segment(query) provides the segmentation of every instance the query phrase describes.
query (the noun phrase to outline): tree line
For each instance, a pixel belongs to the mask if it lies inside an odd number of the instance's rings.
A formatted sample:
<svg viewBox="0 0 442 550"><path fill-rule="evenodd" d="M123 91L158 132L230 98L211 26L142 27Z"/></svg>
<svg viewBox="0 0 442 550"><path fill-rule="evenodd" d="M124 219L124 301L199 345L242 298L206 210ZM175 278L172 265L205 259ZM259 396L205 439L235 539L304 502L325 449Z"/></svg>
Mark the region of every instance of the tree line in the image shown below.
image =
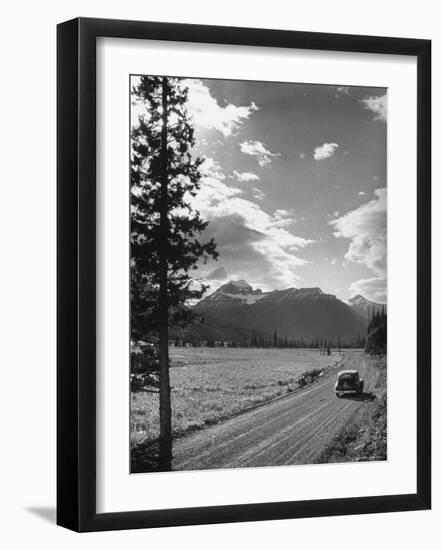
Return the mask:
<svg viewBox="0 0 442 550"><path fill-rule="evenodd" d="M386 354L387 350L387 314L383 305L381 310L377 311L373 308L369 316L369 318L366 343L365 348L366 353L373 354Z"/></svg>
<svg viewBox="0 0 442 550"><path fill-rule="evenodd" d="M276 329L272 335L266 335L253 331L250 337L223 339L212 338L202 339L196 336L185 338L177 337L170 343L176 347L183 347L187 346L196 347L218 347L241 348L301 348L325 350L330 349L359 348L365 349L366 341L365 336L359 335L353 338L349 338L341 339L339 336L335 338L325 337L308 338L278 335Z"/></svg>

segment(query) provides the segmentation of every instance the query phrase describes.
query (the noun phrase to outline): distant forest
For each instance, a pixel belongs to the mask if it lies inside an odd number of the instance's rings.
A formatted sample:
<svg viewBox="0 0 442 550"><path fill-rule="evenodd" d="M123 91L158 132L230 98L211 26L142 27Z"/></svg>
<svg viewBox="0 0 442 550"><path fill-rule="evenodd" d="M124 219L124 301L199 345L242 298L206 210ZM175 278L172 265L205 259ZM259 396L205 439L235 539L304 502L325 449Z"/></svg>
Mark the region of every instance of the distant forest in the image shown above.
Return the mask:
<svg viewBox="0 0 442 550"><path fill-rule="evenodd" d="M387 314L383 306L381 311L376 312L373 310L369 320L365 349L366 353L373 354L386 354L387 350Z"/></svg>
<svg viewBox="0 0 442 550"><path fill-rule="evenodd" d="M168 343L175 347L213 347L236 348L297 348L318 349L325 352L333 348L338 350L352 348L364 349L367 354L385 354L387 349L387 314L384 307L379 312L373 308L369 315L367 334L351 338L342 338L338 335L334 338L319 337L313 338L280 336L275 329L271 335L252 330L250 336L242 336L237 338L223 339L210 338L202 339L196 336L181 337L177 336Z"/></svg>
<svg viewBox="0 0 442 550"><path fill-rule="evenodd" d="M272 335L264 335L253 330L250 338L242 338L226 340L218 340L210 338L203 340L196 337L191 337L182 339L177 336L170 344L176 347L214 347L237 348L304 348L326 350L331 349L358 348L365 348L366 344L366 337L361 335L356 338L342 340L339 336L334 339L319 337L313 339L309 339L302 337L298 338L278 335L276 329Z"/></svg>

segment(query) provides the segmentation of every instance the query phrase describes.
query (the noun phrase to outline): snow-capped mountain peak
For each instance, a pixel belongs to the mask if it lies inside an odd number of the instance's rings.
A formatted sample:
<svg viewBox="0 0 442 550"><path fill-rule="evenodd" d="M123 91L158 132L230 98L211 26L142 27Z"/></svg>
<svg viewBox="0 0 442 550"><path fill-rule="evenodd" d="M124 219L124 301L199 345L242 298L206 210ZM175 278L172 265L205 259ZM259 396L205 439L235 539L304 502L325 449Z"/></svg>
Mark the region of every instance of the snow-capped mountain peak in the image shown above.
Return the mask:
<svg viewBox="0 0 442 550"><path fill-rule="evenodd" d="M263 298L266 294L259 289L253 289L253 287L244 280L238 280L236 281L230 281L220 287L213 293L202 300L197 306L203 306L208 304L215 305L237 304L238 305L245 304L250 305Z"/></svg>
<svg viewBox="0 0 442 550"><path fill-rule="evenodd" d="M241 280L233 281L233 280L221 286L218 290L222 290L223 292L246 293L254 292L252 286L248 284L245 280Z"/></svg>
<svg viewBox="0 0 442 550"><path fill-rule="evenodd" d="M349 299L348 301L353 304L360 303L365 303L370 302L370 301L360 294L358 294Z"/></svg>
<svg viewBox="0 0 442 550"><path fill-rule="evenodd" d="M277 290L266 292L262 292L260 288L255 289L248 283L242 279L237 281L230 281L219 288L196 305L196 309L201 309L214 306L247 305L252 305L259 301L265 303L274 303L290 302L294 300L317 299L335 299L335 296L324 293L319 287L305 288L289 288L282 290Z"/></svg>
<svg viewBox="0 0 442 550"><path fill-rule="evenodd" d="M353 308L360 313L364 315L373 311L377 312L382 310L383 307L386 312L386 305L381 304L370 300L366 298L363 295L359 294L354 296L347 301L348 305Z"/></svg>

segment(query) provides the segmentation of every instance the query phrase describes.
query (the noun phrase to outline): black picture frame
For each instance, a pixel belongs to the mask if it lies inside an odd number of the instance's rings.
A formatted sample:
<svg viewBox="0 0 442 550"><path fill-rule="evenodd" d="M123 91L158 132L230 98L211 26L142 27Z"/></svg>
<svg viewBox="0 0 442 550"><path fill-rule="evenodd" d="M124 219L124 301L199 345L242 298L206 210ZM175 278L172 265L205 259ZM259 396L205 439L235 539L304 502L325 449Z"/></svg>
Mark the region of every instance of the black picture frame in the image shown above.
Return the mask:
<svg viewBox="0 0 442 550"><path fill-rule="evenodd" d="M431 177L431 40L334 34L148 22L79 18L57 25L58 58L57 63L57 140L58 219L57 308L58 331L57 342L57 524L78 532L311 517L430 509L431 503L431 410L430 273ZM366 497L234 505L108 513L96 513L96 239L96 37L109 37L318 50L415 56L417 60L417 393L417 493Z"/></svg>

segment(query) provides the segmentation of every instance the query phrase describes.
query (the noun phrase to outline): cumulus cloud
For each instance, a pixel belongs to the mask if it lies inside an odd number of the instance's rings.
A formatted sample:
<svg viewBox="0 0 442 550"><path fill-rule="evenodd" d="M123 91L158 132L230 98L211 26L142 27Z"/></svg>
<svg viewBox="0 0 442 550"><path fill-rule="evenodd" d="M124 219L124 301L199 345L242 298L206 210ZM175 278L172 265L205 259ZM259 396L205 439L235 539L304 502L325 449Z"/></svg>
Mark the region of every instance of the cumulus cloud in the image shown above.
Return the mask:
<svg viewBox="0 0 442 550"><path fill-rule="evenodd" d="M366 109L372 111L375 115L373 120L387 121L387 94L386 94L382 96L371 96L361 99L360 102L364 107Z"/></svg>
<svg viewBox="0 0 442 550"><path fill-rule="evenodd" d="M250 117L253 112L259 110L258 106L252 101L249 105L243 106L236 106L232 104L221 105L217 102L216 98L212 96L209 89L201 80L195 79L187 79L183 82L188 88L188 110L197 125L209 129L213 128L219 131L226 137L235 133L244 121Z"/></svg>
<svg viewBox="0 0 442 550"><path fill-rule="evenodd" d="M201 172L202 176L200 189L198 193L198 202L202 204L204 203L211 204L215 202L220 202L229 198L240 195L243 193L240 189L223 182L226 178L219 163L210 157L206 157L201 167Z"/></svg>
<svg viewBox="0 0 442 550"><path fill-rule="evenodd" d="M364 264L370 269L377 271L385 271L386 257L386 188L374 190L376 198L352 211L347 213L341 217L330 222L335 228L335 236L350 239L350 246L345 256L348 260Z"/></svg>
<svg viewBox="0 0 442 550"><path fill-rule="evenodd" d="M332 157L335 153L339 146L337 143L324 143L323 145L319 146L314 149L313 156L315 160L323 160Z"/></svg>
<svg viewBox="0 0 442 550"><path fill-rule="evenodd" d="M253 196L255 199L260 201L264 199L266 195L265 194L262 190L256 187L251 188L253 192Z"/></svg>
<svg viewBox="0 0 442 550"><path fill-rule="evenodd" d="M279 226L278 222L271 216L254 206L252 202L236 199L237 205L229 204L234 212L229 212L228 208L223 207L215 217L207 216L210 222L203 237L213 237L216 242L220 260L231 278L243 278L253 285L258 285L266 289L272 289L276 287L284 288L295 285L298 280L298 267L306 263L295 252L307 246L311 241L295 236ZM204 267L199 270L204 279ZM213 269L213 263L206 268Z"/></svg>
<svg viewBox="0 0 442 550"><path fill-rule="evenodd" d="M208 280L214 280L221 281L226 279L228 275L224 267L220 266L207 275L206 278Z"/></svg>
<svg viewBox="0 0 442 550"><path fill-rule="evenodd" d="M358 196L364 196L367 194L363 191L359 191L361 192L358 192Z"/></svg>
<svg viewBox="0 0 442 550"><path fill-rule="evenodd" d="M306 153L305 152L301 152L299 155L300 160L301 159L304 159L306 157Z"/></svg>
<svg viewBox="0 0 442 550"><path fill-rule="evenodd" d="M298 267L306 263L297 253L314 241L296 235L289 229L294 220L294 213L286 209L280 209L271 214L267 213L260 205L243 197L240 190L227 184L216 163L210 162L210 175L205 175L198 196L191 198L193 205L209 223L203 235L204 239L214 237L219 255L219 261L231 278L243 278L253 285L258 285L268 289L273 289L278 286L284 288L295 285L298 280ZM216 262L210 261L205 265L199 265L198 277L206 281L216 267ZM259 189L255 188L254 193L260 193Z"/></svg>
<svg viewBox="0 0 442 550"><path fill-rule="evenodd" d="M353 282L350 286L350 291L353 296L360 294L374 301L384 303L387 301L387 294L386 281L385 277L374 277L372 278L363 279Z"/></svg>
<svg viewBox="0 0 442 550"><path fill-rule="evenodd" d="M253 156L257 159L258 163L261 167L266 166L270 164L273 158L277 158L281 155L278 153L274 153L270 151L266 148L262 142L258 141L245 141L240 144L240 150L245 154Z"/></svg>
<svg viewBox="0 0 442 550"><path fill-rule="evenodd" d="M259 176L251 172L239 172L235 170L234 169L233 174L233 176L240 182L244 182L257 181L261 180Z"/></svg>
<svg viewBox="0 0 442 550"><path fill-rule="evenodd" d="M278 218L276 219L281 219L294 216L294 211L291 209L276 209L274 213L274 217Z"/></svg>
<svg viewBox="0 0 442 550"><path fill-rule="evenodd" d="M211 157L205 157L200 169L203 177L208 176L215 176L219 179L224 180L226 177L219 162Z"/></svg>
<svg viewBox="0 0 442 550"><path fill-rule="evenodd" d="M188 98L187 109L189 114L193 119L197 126L207 129L215 129L222 133L225 138L236 133L243 123L255 112L260 109L252 100L249 105L237 106L231 103L219 104L216 99L211 93L209 88L199 79L183 79L182 84L188 88ZM131 110L131 123L134 127L138 122L139 115L150 117L145 106L141 101L133 99ZM131 86L135 86L140 82L140 77L131 77ZM207 144L206 138L201 138L201 144ZM175 120L172 113L171 121Z"/></svg>
<svg viewBox="0 0 442 550"><path fill-rule="evenodd" d="M362 294L371 299L378 299L381 294L386 292L386 252L387 242L386 225L387 221L386 216L387 201L386 188L375 189L375 199L340 217L329 222L335 229L334 235L339 238L345 238L350 240L349 247L345 255L346 260L365 265L373 273L374 277L357 281L352 284L351 290L360 289Z"/></svg>
<svg viewBox="0 0 442 550"><path fill-rule="evenodd" d="M293 210L285 209L278 209L273 212L273 217L275 220L275 225L279 228L285 228L291 226L295 221L295 215Z"/></svg>

